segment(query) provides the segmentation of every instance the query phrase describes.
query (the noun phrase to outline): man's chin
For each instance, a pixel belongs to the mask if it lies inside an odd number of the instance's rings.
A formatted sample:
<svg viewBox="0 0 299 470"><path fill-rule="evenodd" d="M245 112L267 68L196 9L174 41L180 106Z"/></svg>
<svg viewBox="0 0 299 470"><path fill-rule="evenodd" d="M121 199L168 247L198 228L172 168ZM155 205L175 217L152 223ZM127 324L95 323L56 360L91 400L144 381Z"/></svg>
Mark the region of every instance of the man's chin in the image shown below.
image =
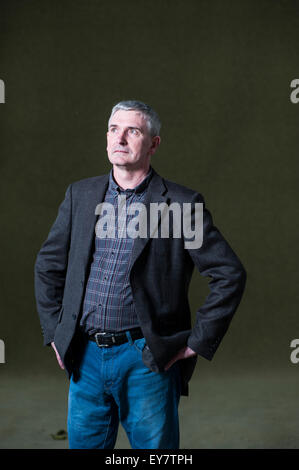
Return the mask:
<svg viewBox="0 0 299 470"><path fill-rule="evenodd" d="M115 155L114 153L110 159L110 162L114 164L125 164L130 163L130 156L127 154L116 153Z"/></svg>

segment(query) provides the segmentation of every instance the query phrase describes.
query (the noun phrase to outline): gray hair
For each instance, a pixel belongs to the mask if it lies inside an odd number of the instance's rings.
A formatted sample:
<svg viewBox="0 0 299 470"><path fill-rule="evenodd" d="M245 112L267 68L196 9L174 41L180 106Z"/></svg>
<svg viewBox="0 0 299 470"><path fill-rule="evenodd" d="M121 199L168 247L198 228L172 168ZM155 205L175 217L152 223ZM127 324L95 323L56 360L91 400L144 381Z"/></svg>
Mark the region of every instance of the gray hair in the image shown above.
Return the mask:
<svg viewBox="0 0 299 470"><path fill-rule="evenodd" d="M141 112L146 120L149 132L152 137L159 136L161 126L161 122L157 113L148 105L142 102L134 100L130 100L126 101L122 101L115 105L112 109L112 111L108 122L108 126L113 115L119 110L125 110L127 111L131 110L135 110Z"/></svg>

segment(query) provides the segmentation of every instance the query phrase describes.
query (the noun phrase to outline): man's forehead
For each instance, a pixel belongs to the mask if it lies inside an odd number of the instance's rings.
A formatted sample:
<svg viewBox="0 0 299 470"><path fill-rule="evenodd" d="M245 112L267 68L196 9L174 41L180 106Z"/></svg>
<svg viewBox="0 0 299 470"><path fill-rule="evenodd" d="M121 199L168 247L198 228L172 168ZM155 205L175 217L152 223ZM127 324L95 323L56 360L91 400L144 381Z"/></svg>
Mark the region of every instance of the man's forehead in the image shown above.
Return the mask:
<svg viewBox="0 0 299 470"><path fill-rule="evenodd" d="M146 125L146 121L142 113L138 111L132 110L117 110L113 115L110 120L109 124L110 126L114 124L131 125L133 122L133 124Z"/></svg>

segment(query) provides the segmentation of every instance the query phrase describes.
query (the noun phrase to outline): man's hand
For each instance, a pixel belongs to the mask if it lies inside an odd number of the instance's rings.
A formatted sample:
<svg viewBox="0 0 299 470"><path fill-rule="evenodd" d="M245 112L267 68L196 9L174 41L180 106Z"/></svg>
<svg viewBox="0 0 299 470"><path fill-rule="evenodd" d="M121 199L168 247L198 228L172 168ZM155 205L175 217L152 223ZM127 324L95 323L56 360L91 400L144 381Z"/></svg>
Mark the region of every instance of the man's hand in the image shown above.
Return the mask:
<svg viewBox="0 0 299 470"><path fill-rule="evenodd" d="M172 358L165 367L165 370L168 370L171 366L174 363L178 360L181 359L185 359L191 356L193 356L197 354L197 353L187 346L186 346L179 351L177 355Z"/></svg>
<svg viewBox="0 0 299 470"><path fill-rule="evenodd" d="M57 360L62 370L63 368L64 370L64 365L56 348L54 342L51 342L51 345L55 352Z"/></svg>

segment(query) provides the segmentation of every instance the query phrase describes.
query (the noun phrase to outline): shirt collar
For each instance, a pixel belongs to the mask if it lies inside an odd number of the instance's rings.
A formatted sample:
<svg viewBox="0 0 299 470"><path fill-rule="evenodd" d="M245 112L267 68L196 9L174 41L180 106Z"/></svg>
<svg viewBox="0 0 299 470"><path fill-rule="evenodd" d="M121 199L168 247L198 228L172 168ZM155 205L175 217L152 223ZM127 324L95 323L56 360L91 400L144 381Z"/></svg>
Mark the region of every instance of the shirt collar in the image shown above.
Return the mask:
<svg viewBox="0 0 299 470"><path fill-rule="evenodd" d="M113 167L111 170L109 174L109 183L108 190L110 191L127 193L131 194L132 193L140 193L144 192L148 185L152 177L153 173L153 171L151 165L149 171L147 174L140 184L138 185L134 188L127 189L125 190L118 185L115 180L113 174Z"/></svg>

